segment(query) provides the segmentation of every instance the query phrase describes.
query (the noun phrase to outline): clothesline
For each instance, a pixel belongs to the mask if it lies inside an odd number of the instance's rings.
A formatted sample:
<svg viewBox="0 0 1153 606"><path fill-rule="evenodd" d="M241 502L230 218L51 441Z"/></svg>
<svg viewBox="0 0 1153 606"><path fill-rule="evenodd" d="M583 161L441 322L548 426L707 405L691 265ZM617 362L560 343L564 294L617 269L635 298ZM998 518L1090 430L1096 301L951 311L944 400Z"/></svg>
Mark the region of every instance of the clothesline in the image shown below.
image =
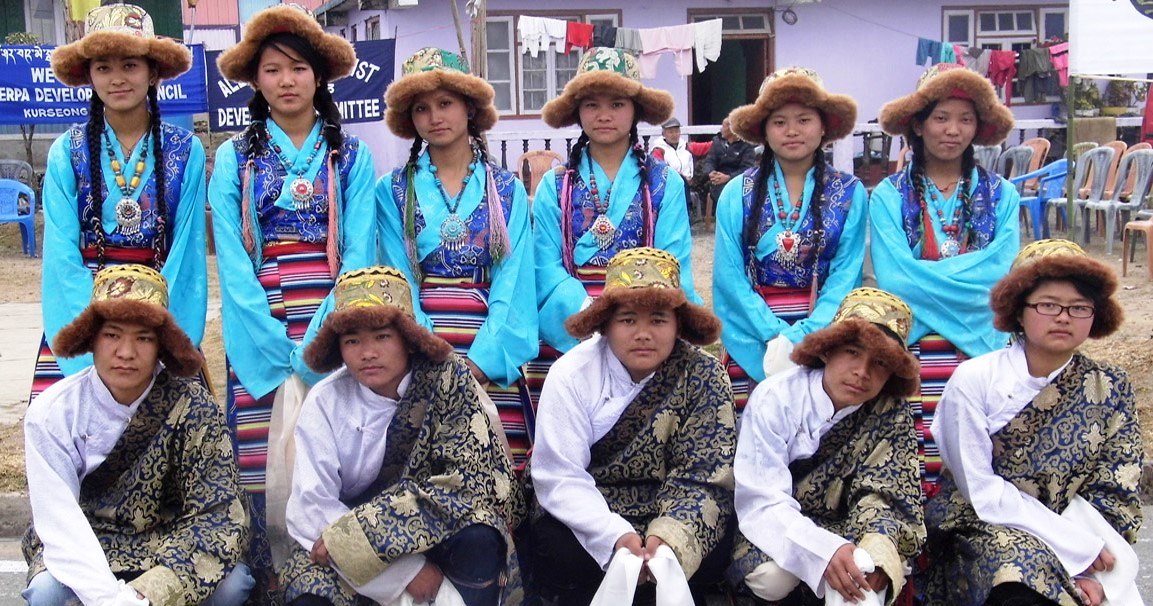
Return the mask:
<svg viewBox="0 0 1153 606"><path fill-rule="evenodd" d="M1062 42L1035 46L1021 51L1013 51L984 49L924 38L918 38L915 62L919 65L942 63L962 63L967 67L989 78L993 85L1004 89L1004 99L1007 105L1011 104L1013 93L1012 86L1015 79L1019 80L1022 86L1021 96L1028 102L1043 103L1048 95L1057 93L1053 82L1059 82L1060 86L1068 86L1068 42Z"/></svg>
<svg viewBox="0 0 1153 606"><path fill-rule="evenodd" d="M523 46L522 51L534 57L554 46L557 53L564 54L575 48L587 49L596 46L621 48L636 54L641 77L647 79L655 78L661 55L672 53L677 74L683 77L693 74L693 54L696 59L696 68L703 72L709 62L715 62L720 56L723 29L721 18L681 25L641 29L592 24L544 17L520 16L517 25L518 38Z"/></svg>

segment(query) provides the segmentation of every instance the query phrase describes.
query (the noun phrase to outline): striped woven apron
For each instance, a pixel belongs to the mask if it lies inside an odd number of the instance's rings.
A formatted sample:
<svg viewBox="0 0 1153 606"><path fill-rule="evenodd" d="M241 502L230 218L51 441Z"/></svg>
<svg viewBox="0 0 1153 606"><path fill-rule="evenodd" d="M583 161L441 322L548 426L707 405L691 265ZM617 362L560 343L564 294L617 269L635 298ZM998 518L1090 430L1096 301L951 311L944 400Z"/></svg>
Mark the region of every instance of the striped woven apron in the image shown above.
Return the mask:
<svg viewBox="0 0 1153 606"><path fill-rule="evenodd" d="M791 325L809 315L812 292L811 287L794 288L765 286L757 286L756 290L776 317ZM732 384L735 408L739 414L746 405L750 395L756 384L726 351L723 361Z"/></svg>
<svg viewBox="0 0 1153 606"><path fill-rule="evenodd" d="M488 300L491 284L487 278L487 271L481 270L473 277L449 277L425 276L420 287L420 305L433 324L433 332L451 344L458 355L466 356L473 343L480 328L488 316ZM512 451L514 467L518 473L523 470L530 449L535 422L535 416L525 380L519 379L505 389L490 381L485 390L496 405L501 422Z"/></svg>
<svg viewBox="0 0 1153 606"><path fill-rule="evenodd" d="M541 341L537 358L527 363L525 367L527 384L531 397L531 404L534 412L539 404L539 399L547 373L553 364L564 353ZM580 280L585 289L588 296L595 298L599 297L604 289L607 271L606 267L600 266L584 265L576 268L576 278Z"/></svg>
<svg viewBox="0 0 1153 606"><path fill-rule="evenodd" d="M932 498L940 490L939 483L942 464L939 448L930 430L937 406L947 382L960 362L967 358L954 345L938 334L929 333L909 349L921 361L920 390L908 399L918 437L918 457L920 462L922 487L925 500Z"/></svg>
<svg viewBox="0 0 1153 606"><path fill-rule="evenodd" d="M329 269L324 244L302 243L293 242L268 245L263 250L264 259L256 277L265 291L272 316L284 324L286 333L294 342L301 342L313 316L334 285ZM250 565L257 571L272 571L271 551L268 545L264 496L270 419L275 396L275 390L258 399L249 394L228 363L227 397L227 419L233 436L242 487L249 493L252 506L252 540L249 551Z"/></svg>
<svg viewBox="0 0 1153 606"><path fill-rule="evenodd" d="M55 383L65 378L47 341L46 337L43 333L35 366L31 390L29 398L29 404L41 393ZM136 248L106 247L105 252L105 267L131 263L151 265L155 257L155 251L151 248ZM80 250L85 266L92 271L93 275L98 271L98 257L96 248L85 248Z"/></svg>

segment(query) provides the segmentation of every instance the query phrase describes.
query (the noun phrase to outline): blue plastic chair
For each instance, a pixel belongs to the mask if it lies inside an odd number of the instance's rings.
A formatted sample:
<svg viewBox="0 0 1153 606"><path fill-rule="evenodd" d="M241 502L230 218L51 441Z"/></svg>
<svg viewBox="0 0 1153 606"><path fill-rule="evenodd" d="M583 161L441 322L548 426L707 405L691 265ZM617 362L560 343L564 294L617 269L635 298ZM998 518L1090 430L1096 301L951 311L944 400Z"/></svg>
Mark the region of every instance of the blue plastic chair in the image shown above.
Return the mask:
<svg viewBox="0 0 1153 606"><path fill-rule="evenodd" d="M1064 159L1059 159L1035 171L1013 177L1010 181L1019 186L1032 179L1039 178L1038 189L1035 196L1021 196L1020 201L1020 207L1027 211L1033 225L1033 238L1036 240L1049 237L1050 233L1047 217L1046 206L1050 199L1062 197L1068 170L1068 161ZM1062 207L1058 207L1057 211L1064 221L1066 210Z"/></svg>
<svg viewBox="0 0 1153 606"><path fill-rule="evenodd" d="M21 233L23 252L32 257L36 257L36 246L35 223L36 201L35 193L26 185L13 179L0 179L0 223L18 223ZM26 203L21 202L20 196L25 196Z"/></svg>

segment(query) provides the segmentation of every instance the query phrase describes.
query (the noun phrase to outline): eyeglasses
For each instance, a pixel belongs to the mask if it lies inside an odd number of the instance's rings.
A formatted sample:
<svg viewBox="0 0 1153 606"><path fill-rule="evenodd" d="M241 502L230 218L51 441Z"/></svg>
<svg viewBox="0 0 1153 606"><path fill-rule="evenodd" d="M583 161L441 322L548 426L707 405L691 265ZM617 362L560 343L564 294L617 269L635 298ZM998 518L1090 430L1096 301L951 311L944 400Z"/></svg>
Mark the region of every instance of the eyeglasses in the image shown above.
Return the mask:
<svg viewBox="0 0 1153 606"><path fill-rule="evenodd" d="M1085 319L1093 317L1095 313L1095 308L1090 305L1085 305L1079 304L1067 306L1049 302L1043 302L1039 303L1027 303L1023 306L1034 309L1037 313L1043 316L1055 317L1060 315L1063 312L1067 312L1070 318Z"/></svg>

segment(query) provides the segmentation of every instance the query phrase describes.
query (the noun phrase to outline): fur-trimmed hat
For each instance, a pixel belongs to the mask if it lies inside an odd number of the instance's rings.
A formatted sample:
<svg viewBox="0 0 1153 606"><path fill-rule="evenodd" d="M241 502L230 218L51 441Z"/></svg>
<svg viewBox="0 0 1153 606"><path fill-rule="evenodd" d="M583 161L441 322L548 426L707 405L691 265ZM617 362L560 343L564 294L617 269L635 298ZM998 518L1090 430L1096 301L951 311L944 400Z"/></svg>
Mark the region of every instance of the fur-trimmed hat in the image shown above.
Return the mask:
<svg viewBox="0 0 1153 606"><path fill-rule="evenodd" d="M899 298L883 290L872 288L857 288L850 292L843 301L829 326L807 335L791 354L792 362L811 368L822 368L826 364L821 358L840 345L852 343L868 348L873 355L882 359L893 373L881 390L882 394L899 397L907 397L915 393L919 386L920 364L905 345L912 325L912 310Z"/></svg>
<svg viewBox="0 0 1153 606"><path fill-rule="evenodd" d="M86 18L85 35L79 40L59 47L52 53L51 64L57 80L69 86L79 86L91 84L88 69L89 62L94 59L113 56L128 57L143 57L155 62L159 79L170 79L187 71L191 65L191 51L178 41L168 38L159 38L155 35L152 17L141 7L129 4L111 4L91 9Z"/></svg>
<svg viewBox="0 0 1153 606"><path fill-rule="evenodd" d="M792 67L779 70L767 76L760 86L758 97L754 103L735 108L729 115L730 128L742 139L753 144L761 144L765 142L764 122L772 112L789 103L796 103L816 109L822 114L825 130L822 145L845 137L853 132L857 114L857 104L850 96L827 93L820 76L814 71L806 68Z"/></svg>
<svg viewBox="0 0 1153 606"><path fill-rule="evenodd" d="M341 274L334 285L335 309L325 319L315 338L305 349L305 361L314 371L323 373L334 370L343 364L339 341L341 335L357 328L381 328L391 326L402 336L410 349L419 352L434 362L443 362L454 351L450 344L417 323L414 316L412 294L408 281L402 272L391 267L374 266Z"/></svg>
<svg viewBox="0 0 1153 606"><path fill-rule="evenodd" d="M695 345L704 345L717 341L721 328L720 320L708 309L689 302L680 282L681 269L677 258L668 252L653 248L641 247L622 251L613 256L606 269L606 280L603 293L585 309L569 317L565 323L566 330L576 338L583 339L603 329L617 306L626 303L649 309L660 308L674 309L678 320L678 336Z"/></svg>
<svg viewBox="0 0 1153 606"><path fill-rule="evenodd" d="M406 139L415 139L418 134L410 114L413 98L427 92L442 88L464 95L471 103L473 112L471 118L479 132L489 131L496 123L498 116L494 103L495 91L488 82L471 74L467 62L461 56L443 49L428 47L417 51L402 64L401 77L393 81L385 91L386 119L388 127L396 136Z"/></svg>
<svg viewBox="0 0 1153 606"><path fill-rule="evenodd" d="M1021 249L1014 261L1009 273L992 288L990 295L990 305L994 314L994 326L999 330L1012 333L1020 333L1024 330L1019 320L1027 298L1042 282L1050 280L1064 280L1074 283L1081 294L1093 300L1095 311L1089 337L1098 338L1108 336L1117 330L1123 322L1123 308L1112 298L1119 284L1114 272L1105 264L1090 257L1074 242L1058 239L1046 239L1033 242Z"/></svg>
<svg viewBox="0 0 1153 606"><path fill-rule="evenodd" d="M640 81L640 73L636 58L628 52L618 48L594 47L587 51L579 64L576 74L565 86L560 96L548 101L542 109L542 120L552 128L561 128L579 123L579 100L597 93L611 93L632 99L636 107L636 119L655 125L661 124L671 117L674 106L673 96L666 91L643 86Z"/></svg>
<svg viewBox="0 0 1153 606"><path fill-rule="evenodd" d="M973 145L995 145L1003 142L1015 124L1013 114L999 99L992 85L986 78L962 65L951 63L941 63L931 67L921 76L915 91L911 94L892 101L881 107L880 123L884 131L891 135L914 136L913 123L915 116L927 107L944 99L953 98L967 99L973 103L979 122Z"/></svg>
<svg viewBox="0 0 1153 606"><path fill-rule="evenodd" d="M106 268L95 274L91 303L78 317L60 331L53 340L52 349L56 356L69 358L92 352L94 339L106 321L139 324L155 330L158 338L158 358L172 374L183 377L193 376L201 370L203 357L178 325L168 310L169 295L166 280L158 271L143 265L126 264Z"/></svg>
<svg viewBox="0 0 1153 606"><path fill-rule="evenodd" d="M336 35L326 33L312 15L304 8L295 4L275 5L260 11L246 24L243 38L240 43L222 53L217 60L218 69L225 78L239 82L253 82L256 78L256 62L262 42L270 36L280 33L291 33L303 39L326 61L328 70L327 81L331 82L350 74L356 63L356 55L352 44Z"/></svg>

